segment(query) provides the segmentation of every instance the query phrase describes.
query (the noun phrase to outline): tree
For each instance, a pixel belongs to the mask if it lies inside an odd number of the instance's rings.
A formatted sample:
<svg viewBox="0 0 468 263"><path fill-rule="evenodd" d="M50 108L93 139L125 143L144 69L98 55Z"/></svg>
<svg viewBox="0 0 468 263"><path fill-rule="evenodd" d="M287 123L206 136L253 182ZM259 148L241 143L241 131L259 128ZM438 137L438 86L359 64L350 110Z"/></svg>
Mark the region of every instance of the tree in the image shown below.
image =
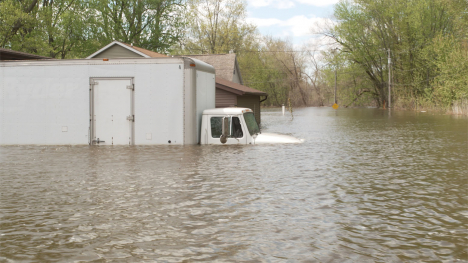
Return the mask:
<svg viewBox="0 0 468 263"><path fill-rule="evenodd" d="M437 74L430 82L430 90L434 95L434 102L446 107L452 106L461 102L467 105L468 101L468 41L461 43L455 39L441 36L437 36L429 47L425 49L426 55L431 58L433 54L438 54L438 58L431 61L429 67L437 69Z"/></svg>
<svg viewBox="0 0 468 263"><path fill-rule="evenodd" d="M352 2L344 1L336 5L335 15L339 23L326 34L338 43L346 62L346 67L359 67L364 75L372 84L370 92L378 106L384 105L388 97L387 91L388 77L387 56L390 49L393 68L394 97L402 101L407 99L417 102L421 99L432 100L432 89L429 81L438 75L438 69L431 61L438 60L438 54L429 55L424 50L431 46L434 38L441 34L445 37L452 36L459 40L466 35L468 9L466 0L414 0L410 1L402 0L387 1L383 0L357 0Z"/></svg>
<svg viewBox="0 0 468 263"><path fill-rule="evenodd" d="M22 44L26 46L37 46L37 44L29 44L35 40L28 38L28 36L31 31L37 24L35 17L31 14L35 8L38 0L36 0L29 3L10 0L0 1L0 47L5 48L17 48L17 44L23 42Z"/></svg>
<svg viewBox="0 0 468 263"><path fill-rule="evenodd" d="M88 43L94 37L91 33L91 29L94 22L94 16L90 15L86 1L76 0L43 0L39 6L37 15L39 22L37 29L38 33L42 36L43 40L47 45L49 49L49 56L53 58L59 58L63 59L67 58L80 57L80 55L85 55L84 52L79 52L92 43ZM93 49L97 48L96 42L92 47Z"/></svg>
<svg viewBox="0 0 468 263"><path fill-rule="evenodd" d="M259 39L254 49L249 52L245 52L239 57L239 61L245 84L250 87L264 91L269 94L268 100L264 103L268 105L280 106L284 104L291 106L306 106L311 104L311 84L307 81L305 52L298 52L294 50L292 44L284 40L266 36Z"/></svg>
<svg viewBox="0 0 468 263"><path fill-rule="evenodd" d="M169 52L170 48L181 40L185 32L185 23L183 15L185 1L183 0L94 0L91 5L98 12L97 27L95 34L100 43L109 43L114 40L118 40L127 43L131 43L143 48L160 52L165 53Z"/></svg>
<svg viewBox="0 0 468 263"><path fill-rule="evenodd" d="M181 49L192 54L201 54L205 53L212 54L226 53L230 52L239 53L254 40L256 32L256 26L246 23L246 2L237 0L192 0L188 2L187 16L189 23L189 34L182 44Z"/></svg>
<svg viewBox="0 0 468 263"><path fill-rule="evenodd" d="M88 45L89 29L92 23L92 17L88 11L86 2L81 0L67 0L21 1L5 0L0 3L0 19L2 28L1 39L1 46L16 50L48 56L54 58L64 58L75 57L79 54L82 47Z"/></svg>
<svg viewBox="0 0 468 263"><path fill-rule="evenodd" d="M0 0L0 45L7 48L57 58L83 58L114 40L118 40L129 43L133 43L144 48L161 52L167 52L172 45L180 40L184 32L183 8L184 0L107 0L103 1L95 0L38 0Z"/></svg>
<svg viewBox="0 0 468 263"><path fill-rule="evenodd" d="M325 106L325 101L327 98L327 104L333 95L333 91L329 84L327 86L327 75L331 76L331 72L329 68L320 61L319 57L323 57L324 52L310 51L307 54L309 69L305 70L304 74L306 77L316 95L314 96L315 100L311 104L318 106Z"/></svg>

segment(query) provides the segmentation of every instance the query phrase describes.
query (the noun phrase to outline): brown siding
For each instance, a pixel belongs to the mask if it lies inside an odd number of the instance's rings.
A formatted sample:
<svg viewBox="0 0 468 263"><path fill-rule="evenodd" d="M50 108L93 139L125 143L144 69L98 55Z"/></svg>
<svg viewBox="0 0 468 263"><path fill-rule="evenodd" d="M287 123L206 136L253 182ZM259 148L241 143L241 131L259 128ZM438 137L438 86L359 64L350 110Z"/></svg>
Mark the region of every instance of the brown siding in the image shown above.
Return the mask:
<svg viewBox="0 0 468 263"><path fill-rule="evenodd" d="M237 96L237 106L240 107L249 108L253 110L257 121L260 125L261 120L260 109L260 96L250 95L246 95L242 96Z"/></svg>
<svg viewBox="0 0 468 263"><path fill-rule="evenodd" d="M231 107L235 106L237 103L237 95L233 93L220 89L216 88L216 93L215 91L216 97L215 103L216 107L216 108Z"/></svg>
<svg viewBox="0 0 468 263"><path fill-rule="evenodd" d="M142 56L123 47L116 44L99 54L93 57L94 58L141 58Z"/></svg>

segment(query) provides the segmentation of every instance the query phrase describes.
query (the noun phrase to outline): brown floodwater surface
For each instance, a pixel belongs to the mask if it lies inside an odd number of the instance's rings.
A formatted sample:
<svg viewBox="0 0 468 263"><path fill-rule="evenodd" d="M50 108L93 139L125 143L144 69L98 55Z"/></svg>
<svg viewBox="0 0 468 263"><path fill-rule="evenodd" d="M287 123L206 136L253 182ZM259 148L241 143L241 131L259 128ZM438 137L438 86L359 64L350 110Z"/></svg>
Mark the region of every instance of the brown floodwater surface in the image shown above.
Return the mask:
<svg viewBox="0 0 468 263"><path fill-rule="evenodd" d="M262 112L263 131L292 135L305 140L302 144L231 146L181 146L167 145L154 147L70 146L0 146L0 262L190 262L199 261L234 262L468 262L468 118L424 113L361 109L304 108L294 110L294 118L289 114L282 116L280 110L268 109Z"/></svg>

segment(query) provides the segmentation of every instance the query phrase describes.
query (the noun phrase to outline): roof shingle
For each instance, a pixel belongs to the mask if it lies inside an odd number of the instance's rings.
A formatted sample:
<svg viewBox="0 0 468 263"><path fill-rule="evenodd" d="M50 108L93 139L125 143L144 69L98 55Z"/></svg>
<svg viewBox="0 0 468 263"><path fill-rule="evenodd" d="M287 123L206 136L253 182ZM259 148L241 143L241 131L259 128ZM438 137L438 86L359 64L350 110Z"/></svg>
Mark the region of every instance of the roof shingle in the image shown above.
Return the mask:
<svg viewBox="0 0 468 263"><path fill-rule="evenodd" d="M233 82L222 78L220 77L216 77L216 87L219 88L235 93L239 95L250 95L267 96L267 93L266 93L262 91L258 90L239 84Z"/></svg>
<svg viewBox="0 0 468 263"><path fill-rule="evenodd" d="M192 57L198 59L211 65L216 69L216 75L226 80L233 81L233 73L235 69L236 59L236 54L221 54L199 55L185 55L188 57Z"/></svg>
<svg viewBox="0 0 468 263"><path fill-rule="evenodd" d="M0 60L27 60L46 59L50 59L52 58L36 55L27 53L13 50L2 48L0 48Z"/></svg>

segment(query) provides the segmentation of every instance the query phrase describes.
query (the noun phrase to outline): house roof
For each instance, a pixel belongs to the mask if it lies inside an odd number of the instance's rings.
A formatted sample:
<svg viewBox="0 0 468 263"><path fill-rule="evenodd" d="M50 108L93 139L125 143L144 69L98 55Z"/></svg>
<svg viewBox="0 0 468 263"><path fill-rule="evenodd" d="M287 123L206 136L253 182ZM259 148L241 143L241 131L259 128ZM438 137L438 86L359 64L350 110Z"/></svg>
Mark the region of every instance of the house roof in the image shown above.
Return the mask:
<svg viewBox="0 0 468 263"><path fill-rule="evenodd" d="M45 59L49 59L51 58L47 57L36 55L18 51L2 48L0 48L0 60L28 60Z"/></svg>
<svg viewBox="0 0 468 263"><path fill-rule="evenodd" d="M142 48L134 46L131 45L126 43L120 42L118 42L125 45L131 49L133 49L142 53L152 58L161 57L169 57L166 55L162 54L152 51Z"/></svg>
<svg viewBox="0 0 468 263"><path fill-rule="evenodd" d="M220 54L198 55L186 55L186 56L195 58L199 60L203 61L213 66L216 71L216 75L226 80L233 81L233 73L235 69L238 72L241 84L242 80L236 57L236 54L232 53L233 54Z"/></svg>
<svg viewBox="0 0 468 263"><path fill-rule="evenodd" d="M113 46L118 45L134 53L146 58L169 57L166 55L162 54L142 48L134 46L130 44L125 43L118 41L114 41L109 44L94 53L87 57L87 59L90 59L107 50Z"/></svg>
<svg viewBox="0 0 468 263"><path fill-rule="evenodd" d="M250 95L267 96L267 93L266 93L262 91L258 90L239 84L233 82L222 78L220 77L216 77L216 88L219 88L238 95Z"/></svg>
<svg viewBox="0 0 468 263"><path fill-rule="evenodd" d="M188 56L205 62L212 65L216 71L216 87L238 95L250 95L267 96L267 93L233 82L234 71L235 69L239 77L241 84L242 80L236 57L236 54L232 53L233 54L221 54L199 55L186 55Z"/></svg>

